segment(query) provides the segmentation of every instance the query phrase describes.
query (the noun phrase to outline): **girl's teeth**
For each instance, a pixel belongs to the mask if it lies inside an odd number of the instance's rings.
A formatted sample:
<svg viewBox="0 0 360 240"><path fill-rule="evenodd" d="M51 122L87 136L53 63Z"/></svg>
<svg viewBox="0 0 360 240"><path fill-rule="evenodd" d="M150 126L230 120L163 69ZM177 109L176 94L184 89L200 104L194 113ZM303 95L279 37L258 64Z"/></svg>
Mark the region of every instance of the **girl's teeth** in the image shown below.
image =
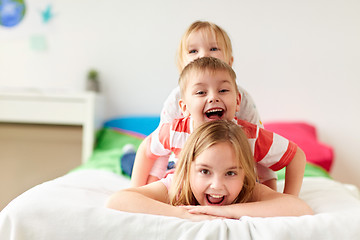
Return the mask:
<svg viewBox="0 0 360 240"><path fill-rule="evenodd" d="M212 194L208 194L206 197L208 202L211 204L221 204L224 200L225 196L224 198L224 195Z"/></svg>
<svg viewBox="0 0 360 240"><path fill-rule="evenodd" d="M224 196L222 195L212 195L210 194L211 197L216 198L222 198Z"/></svg>

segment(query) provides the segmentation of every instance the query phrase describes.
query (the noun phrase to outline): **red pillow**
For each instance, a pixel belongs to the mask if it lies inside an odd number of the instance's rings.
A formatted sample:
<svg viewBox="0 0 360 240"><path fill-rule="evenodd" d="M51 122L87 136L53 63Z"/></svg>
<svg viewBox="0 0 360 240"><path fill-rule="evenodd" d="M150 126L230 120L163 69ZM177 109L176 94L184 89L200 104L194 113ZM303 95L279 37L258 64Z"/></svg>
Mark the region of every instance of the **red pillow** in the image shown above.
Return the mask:
<svg viewBox="0 0 360 240"><path fill-rule="evenodd" d="M330 171L333 161L333 148L325 144L318 141L315 127L307 123L301 122L274 122L270 123L265 123L264 128L280 135L292 141L298 145L304 152L306 156L308 162L315 164L323 168L328 172Z"/></svg>

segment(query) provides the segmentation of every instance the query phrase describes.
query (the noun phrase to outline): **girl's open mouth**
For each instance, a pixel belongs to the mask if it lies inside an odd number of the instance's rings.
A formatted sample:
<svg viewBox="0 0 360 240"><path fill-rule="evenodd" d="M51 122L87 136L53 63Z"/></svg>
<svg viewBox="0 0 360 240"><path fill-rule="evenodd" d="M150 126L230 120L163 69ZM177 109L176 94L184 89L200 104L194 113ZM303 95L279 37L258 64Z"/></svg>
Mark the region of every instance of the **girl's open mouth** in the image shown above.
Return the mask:
<svg viewBox="0 0 360 240"><path fill-rule="evenodd" d="M222 204L223 200L224 202L225 196L223 195L207 194L206 193L206 198L209 204L214 205L218 205Z"/></svg>

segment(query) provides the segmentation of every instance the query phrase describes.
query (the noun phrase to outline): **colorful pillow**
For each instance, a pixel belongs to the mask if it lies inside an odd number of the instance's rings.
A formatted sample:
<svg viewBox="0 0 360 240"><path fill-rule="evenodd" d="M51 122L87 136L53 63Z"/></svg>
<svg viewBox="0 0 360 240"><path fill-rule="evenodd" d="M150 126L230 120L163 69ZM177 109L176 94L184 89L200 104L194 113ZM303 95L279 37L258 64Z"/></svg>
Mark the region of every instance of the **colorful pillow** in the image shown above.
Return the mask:
<svg viewBox="0 0 360 240"><path fill-rule="evenodd" d="M143 136L147 136L151 134L157 127L158 126L160 121L160 117L158 116L124 116L126 117L121 117L112 119L107 121L104 123L104 127L110 128L119 129L123 131L128 132L133 135L134 134L139 134Z"/></svg>
<svg viewBox="0 0 360 240"><path fill-rule="evenodd" d="M125 134L127 139L132 138L137 140L135 141L141 140L138 144L134 144L130 142L126 145L122 145L122 153L120 157L120 167L122 174L131 177L134 162L137 149L140 143L145 137L149 135L156 129L159 124L160 120L160 116L142 116L138 115L136 116L125 116L117 118L111 119L104 123L104 128L108 128L113 130L121 134Z"/></svg>
<svg viewBox="0 0 360 240"><path fill-rule="evenodd" d="M120 175L121 174L129 176L132 170L132 167L135 156L135 153L138 147L143 140L144 139L136 134L129 134L129 132L108 128L102 128L97 135L97 139L95 148L92 155L89 160L77 168L72 171L90 169L97 169L109 171ZM129 160L129 157L131 154L133 155ZM127 156L123 159L122 161L123 156Z"/></svg>
<svg viewBox="0 0 360 240"><path fill-rule="evenodd" d="M329 172L333 163L334 154L333 153L333 148L317 140L316 128L310 124L302 122L274 122L272 123L265 123L264 128L271 131L276 133L292 141L298 145L304 152L306 156L308 162L312 163L323 168L328 172Z"/></svg>
<svg viewBox="0 0 360 240"><path fill-rule="evenodd" d="M74 170L89 169L100 169L109 171L127 176L131 176L134 161L136 152L137 149L144 138L156 129L160 121L160 116L127 116L111 119L104 123L104 127L97 133L96 140L96 146L90 159L85 163Z"/></svg>

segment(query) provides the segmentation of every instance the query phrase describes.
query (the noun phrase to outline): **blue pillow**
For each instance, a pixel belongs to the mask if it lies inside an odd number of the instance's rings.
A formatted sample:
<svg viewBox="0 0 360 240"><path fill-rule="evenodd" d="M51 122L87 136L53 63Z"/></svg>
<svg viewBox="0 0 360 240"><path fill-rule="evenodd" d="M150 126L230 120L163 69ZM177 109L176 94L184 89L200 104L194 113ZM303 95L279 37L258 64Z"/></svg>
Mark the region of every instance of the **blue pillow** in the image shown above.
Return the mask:
<svg viewBox="0 0 360 240"><path fill-rule="evenodd" d="M146 136L150 135L157 127L158 126L160 121L160 117L156 115L153 116L130 116L120 117L112 119L109 120L104 123L104 127L112 128L116 128L137 133L139 133Z"/></svg>

